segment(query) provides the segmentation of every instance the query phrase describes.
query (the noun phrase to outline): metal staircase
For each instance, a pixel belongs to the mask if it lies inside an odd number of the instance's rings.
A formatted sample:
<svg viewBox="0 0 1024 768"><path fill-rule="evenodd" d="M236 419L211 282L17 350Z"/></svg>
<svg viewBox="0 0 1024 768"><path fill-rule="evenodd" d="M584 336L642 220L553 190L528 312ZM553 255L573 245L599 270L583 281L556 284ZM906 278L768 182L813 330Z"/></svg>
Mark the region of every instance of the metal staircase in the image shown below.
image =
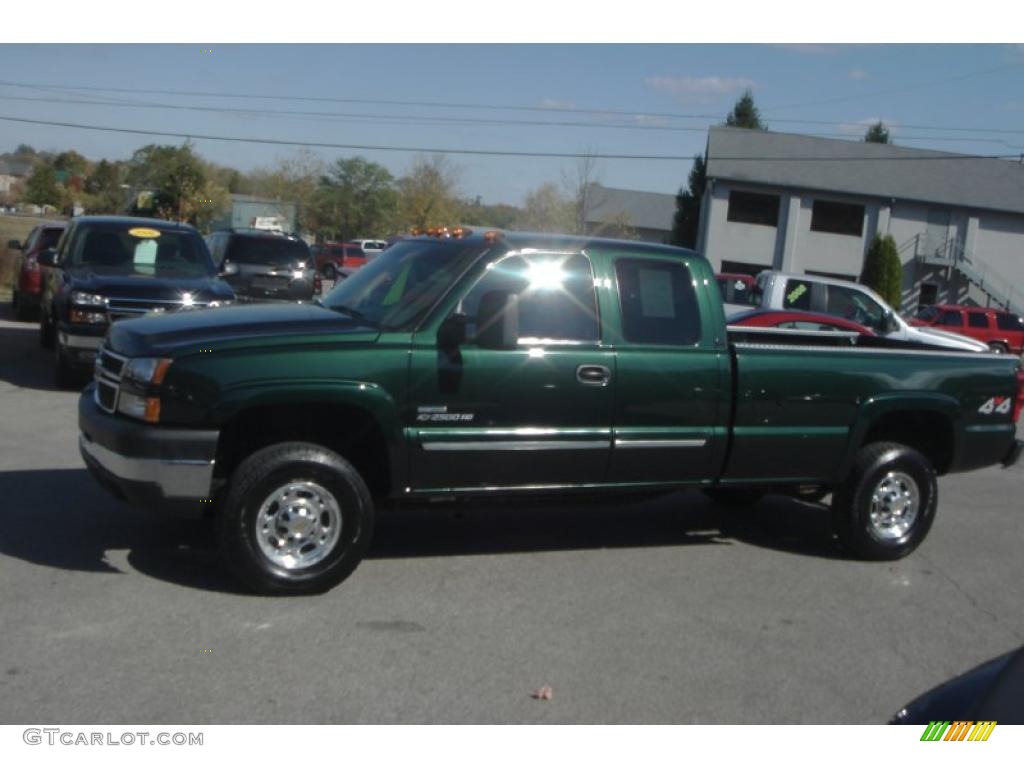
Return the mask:
<svg viewBox="0 0 1024 768"><path fill-rule="evenodd" d="M918 234L912 239L914 256L918 263L947 269L949 277L958 274L982 291L988 299L986 306L998 306L1012 312L1021 313L1024 309L1024 294L1006 278L973 254L968 254L956 238L950 238L936 248L931 245L923 234Z"/></svg>

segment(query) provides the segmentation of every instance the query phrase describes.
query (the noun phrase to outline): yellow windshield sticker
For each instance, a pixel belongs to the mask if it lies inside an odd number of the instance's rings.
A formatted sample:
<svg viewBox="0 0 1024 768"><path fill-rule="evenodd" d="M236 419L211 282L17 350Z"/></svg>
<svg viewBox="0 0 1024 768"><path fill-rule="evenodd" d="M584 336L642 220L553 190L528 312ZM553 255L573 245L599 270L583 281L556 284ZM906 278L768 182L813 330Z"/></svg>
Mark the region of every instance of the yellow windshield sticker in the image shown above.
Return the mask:
<svg viewBox="0 0 1024 768"><path fill-rule="evenodd" d="M157 230L149 228L133 228L128 231L128 234L134 237L148 239L158 238L161 236L161 232Z"/></svg>

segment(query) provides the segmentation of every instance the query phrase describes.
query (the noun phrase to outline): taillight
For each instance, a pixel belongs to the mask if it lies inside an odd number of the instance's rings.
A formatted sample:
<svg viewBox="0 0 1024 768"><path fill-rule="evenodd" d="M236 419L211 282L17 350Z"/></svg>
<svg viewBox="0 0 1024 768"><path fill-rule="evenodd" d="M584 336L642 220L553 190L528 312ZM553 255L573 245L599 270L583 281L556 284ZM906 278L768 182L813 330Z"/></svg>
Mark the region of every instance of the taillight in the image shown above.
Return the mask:
<svg viewBox="0 0 1024 768"><path fill-rule="evenodd" d="M31 273L35 273L39 271L39 266L37 260L35 256L28 256L25 260L23 265L24 270Z"/></svg>
<svg viewBox="0 0 1024 768"><path fill-rule="evenodd" d="M1024 369L1017 370L1017 389L1013 412L1013 422L1016 423L1019 419L1024 408Z"/></svg>
<svg viewBox="0 0 1024 768"><path fill-rule="evenodd" d="M314 295L318 295L322 293L322 280L319 274L315 274L313 282L313 291Z"/></svg>

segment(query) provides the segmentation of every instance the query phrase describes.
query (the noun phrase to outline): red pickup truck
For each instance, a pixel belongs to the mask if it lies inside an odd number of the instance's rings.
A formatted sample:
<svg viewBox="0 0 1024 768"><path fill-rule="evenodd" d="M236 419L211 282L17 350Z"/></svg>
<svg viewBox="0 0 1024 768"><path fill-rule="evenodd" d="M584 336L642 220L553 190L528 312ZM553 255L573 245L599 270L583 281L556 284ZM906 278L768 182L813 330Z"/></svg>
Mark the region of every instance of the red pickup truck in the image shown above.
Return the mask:
<svg viewBox="0 0 1024 768"><path fill-rule="evenodd" d="M988 345L993 352L1020 354L1024 351L1024 318L1011 312L999 309L960 305L932 305L919 310L914 318L908 323L915 326L930 326L950 331L982 341Z"/></svg>

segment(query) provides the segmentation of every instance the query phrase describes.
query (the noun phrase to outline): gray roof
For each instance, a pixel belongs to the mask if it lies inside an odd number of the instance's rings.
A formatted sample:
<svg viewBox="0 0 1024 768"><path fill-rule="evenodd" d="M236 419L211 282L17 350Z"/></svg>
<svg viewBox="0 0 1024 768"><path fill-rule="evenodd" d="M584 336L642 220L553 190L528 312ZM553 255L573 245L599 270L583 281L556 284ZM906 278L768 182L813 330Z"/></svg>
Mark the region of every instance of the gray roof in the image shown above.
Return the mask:
<svg viewBox="0 0 1024 768"><path fill-rule="evenodd" d="M32 168L32 161L0 159L0 175L9 175L17 177L23 177L29 175Z"/></svg>
<svg viewBox="0 0 1024 768"><path fill-rule="evenodd" d="M952 207L985 209L1024 214L1024 165L1014 161L973 157L950 153L858 141L839 140L727 127L714 127L709 130L707 177L816 190L824 190L866 196L938 203Z"/></svg>
<svg viewBox="0 0 1024 768"><path fill-rule="evenodd" d="M627 214L629 226L636 228L666 231L671 231L676 207L676 199L674 194L647 192L611 188L598 184L591 184L588 195L587 212L586 221L593 223L606 223L615 219L623 214Z"/></svg>

